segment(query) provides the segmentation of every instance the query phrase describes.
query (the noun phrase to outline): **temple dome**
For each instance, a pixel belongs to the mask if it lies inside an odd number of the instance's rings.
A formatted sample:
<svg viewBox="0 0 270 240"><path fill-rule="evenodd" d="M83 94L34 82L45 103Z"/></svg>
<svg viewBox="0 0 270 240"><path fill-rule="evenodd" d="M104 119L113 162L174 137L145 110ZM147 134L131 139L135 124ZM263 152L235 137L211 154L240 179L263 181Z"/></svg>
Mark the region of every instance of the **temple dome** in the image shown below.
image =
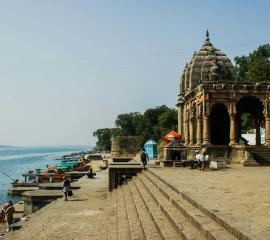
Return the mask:
<svg viewBox="0 0 270 240"><path fill-rule="evenodd" d="M185 68L181 77L181 81L180 86L181 90L179 91L182 93L189 91L195 88L199 85L206 82L230 82L235 81L236 77L235 76L235 71L230 59L223 53L218 49L214 47L209 38L209 33L207 30L206 34L206 38L204 43L202 47L199 51L194 53L190 62L186 64Z"/></svg>

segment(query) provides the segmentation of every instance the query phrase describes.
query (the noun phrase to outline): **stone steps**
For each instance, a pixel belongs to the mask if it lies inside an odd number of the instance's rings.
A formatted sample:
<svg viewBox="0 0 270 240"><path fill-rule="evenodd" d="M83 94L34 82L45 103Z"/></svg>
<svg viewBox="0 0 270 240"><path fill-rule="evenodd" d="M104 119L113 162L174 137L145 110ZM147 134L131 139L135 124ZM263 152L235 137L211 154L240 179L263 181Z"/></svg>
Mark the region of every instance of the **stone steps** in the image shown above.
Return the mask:
<svg viewBox="0 0 270 240"><path fill-rule="evenodd" d="M123 187L121 187L115 190L118 192L118 239L123 239L130 240L131 238L130 232L129 221L127 211L127 203L126 203L124 194Z"/></svg>
<svg viewBox="0 0 270 240"><path fill-rule="evenodd" d="M177 207L172 204L159 190L145 175L139 175L138 177L141 181L141 182L152 197L159 207L160 209L168 219L172 225L178 233L182 239L193 240L197 240L204 239L203 234L202 234L195 228L192 225L188 220L185 215L182 214Z"/></svg>
<svg viewBox="0 0 270 240"><path fill-rule="evenodd" d="M143 184L138 177L134 177L133 180L141 197L143 200L143 202L147 209L150 215L160 234L163 240L164 239L169 239L171 240L182 239L169 220L161 210L160 207L147 190L144 186Z"/></svg>
<svg viewBox="0 0 270 240"><path fill-rule="evenodd" d="M178 239L191 240L234 240L238 239L249 240L249 238L220 219L215 215L209 211L209 212L197 203L181 192L150 170L148 170L137 175L131 180L115 189L107 194L107 204L103 212L97 218L97 223L95 227L96 234L91 234L91 239L98 240L166 240L174 240Z"/></svg>
<svg viewBox="0 0 270 240"><path fill-rule="evenodd" d="M125 201L126 205L126 209L128 218L128 222L129 226L130 236L132 240L145 239L143 232L143 231L137 210L128 185L126 184L122 186L122 187L124 194Z"/></svg>
<svg viewBox="0 0 270 240"><path fill-rule="evenodd" d="M189 198L186 194L180 192L167 182L161 178L150 171L145 171L143 174L177 209L183 214L184 214L193 226L202 233L205 239L228 240L239 239L243 239L248 240L249 238L239 231L221 219L216 215L205 208L193 200Z"/></svg>
<svg viewBox="0 0 270 240"><path fill-rule="evenodd" d="M109 215L109 226L108 231L109 229L109 234L108 239L111 240L117 240L119 236L118 231L118 188L117 190L112 192L111 203L111 205L108 213Z"/></svg>
<svg viewBox="0 0 270 240"><path fill-rule="evenodd" d="M134 182L135 181L129 181L128 184L132 197L134 201L139 218L140 223L142 227L144 238L148 240L160 240L162 239L157 228L152 219L148 209L146 207Z"/></svg>

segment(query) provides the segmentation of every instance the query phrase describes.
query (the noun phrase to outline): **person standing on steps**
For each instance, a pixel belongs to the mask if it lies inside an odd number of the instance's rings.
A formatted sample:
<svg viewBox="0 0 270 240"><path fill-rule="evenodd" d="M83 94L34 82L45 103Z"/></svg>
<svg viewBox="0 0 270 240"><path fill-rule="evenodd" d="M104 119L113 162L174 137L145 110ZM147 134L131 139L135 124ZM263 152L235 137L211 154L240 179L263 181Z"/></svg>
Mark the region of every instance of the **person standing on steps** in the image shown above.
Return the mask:
<svg viewBox="0 0 270 240"><path fill-rule="evenodd" d="M5 215L7 224L7 228L6 232L9 232L10 230L10 225L13 224L14 218L13 220L13 215L15 211L15 209L11 200L10 202L9 200L8 205L8 206L5 211Z"/></svg>
<svg viewBox="0 0 270 240"><path fill-rule="evenodd" d="M149 160L148 156L145 151L145 149L142 149L141 156L141 160L143 164L144 169L146 169L147 161Z"/></svg>
<svg viewBox="0 0 270 240"><path fill-rule="evenodd" d="M68 193L71 189L71 185L70 180L66 177L64 177L63 187L64 197L65 197L64 200L67 201L68 201Z"/></svg>

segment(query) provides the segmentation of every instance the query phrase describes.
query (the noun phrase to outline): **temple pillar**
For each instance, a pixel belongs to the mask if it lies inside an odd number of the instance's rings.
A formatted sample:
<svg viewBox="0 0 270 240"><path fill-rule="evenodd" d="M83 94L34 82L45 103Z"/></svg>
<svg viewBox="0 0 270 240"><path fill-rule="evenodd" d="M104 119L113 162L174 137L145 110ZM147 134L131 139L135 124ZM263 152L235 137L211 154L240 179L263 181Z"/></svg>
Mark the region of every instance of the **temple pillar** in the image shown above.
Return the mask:
<svg viewBox="0 0 270 240"><path fill-rule="evenodd" d="M189 145L194 145L194 123L193 118L190 118L189 123Z"/></svg>
<svg viewBox="0 0 270 240"><path fill-rule="evenodd" d="M236 114L232 113L231 115L230 113L230 145L236 144Z"/></svg>
<svg viewBox="0 0 270 240"><path fill-rule="evenodd" d="M265 145L269 147L270 147L270 115L266 115L265 118Z"/></svg>
<svg viewBox="0 0 270 240"><path fill-rule="evenodd" d="M183 107L184 106L180 105L178 107L178 133L182 134L180 135L182 136L184 135L183 128Z"/></svg>
<svg viewBox="0 0 270 240"><path fill-rule="evenodd" d="M185 145L188 145L189 143L189 124L187 118L185 121L184 129L184 133Z"/></svg>
<svg viewBox="0 0 270 240"><path fill-rule="evenodd" d="M256 145L261 145L261 139L260 124L260 120L259 122L256 118Z"/></svg>
<svg viewBox="0 0 270 240"><path fill-rule="evenodd" d="M201 138L202 134L202 127L201 118L199 115L197 118L197 127L196 136L197 134L196 139L196 145L201 145L202 141L202 136Z"/></svg>
<svg viewBox="0 0 270 240"><path fill-rule="evenodd" d="M208 116L203 116L203 144L207 145L208 143L209 145L209 125Z"/></svg>

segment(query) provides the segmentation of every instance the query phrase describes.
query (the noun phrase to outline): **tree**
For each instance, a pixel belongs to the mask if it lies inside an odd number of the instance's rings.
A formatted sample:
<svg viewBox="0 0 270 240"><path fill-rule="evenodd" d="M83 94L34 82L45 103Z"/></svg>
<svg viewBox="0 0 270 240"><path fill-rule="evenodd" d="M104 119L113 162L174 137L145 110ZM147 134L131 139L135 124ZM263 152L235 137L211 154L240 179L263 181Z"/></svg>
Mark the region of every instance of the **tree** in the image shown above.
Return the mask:
<svg viewBox="0 0 270 240"><path fill-rule="evenodd" d="M124 113L118 115L115 121L116 128L109 128L99 129L92 134L98 138L96 146L99 150L103 151L107 151L111 149L111 140L112 136L137 136L142 146L147 140L152 139L158 141L169 131L177 128L177 112L175 109L171 109L164 105L148 109L142 114L138 112Z"/></svg>
<svg viewBox="0 0 270 240"><path fill-rule="evenodd" d="M165 112L160 115L158 119L158 123L157 127L159 128L160 132L161 135L165 135L168 131L172 130L176 130L177 128L178 119L177 112L175 109L167 109Z"/></svg>
<svg viewBox="0 0 270 240"><path fill-rule="evenodd" d="M247 56L236 57L235 60L235 68L238 76L238 80L242 81L259 82L270 81L270 47L269 43L264 45L260 46L254 51Z"/></svg>
<svg viewBox="0 0 270 240"><path fill-rule="evenodd" d="M169 109L167 106L163 105L162 106L158 106L154 108L147 109L144 113L143 115L144 119L143 133L145 141L149 139L152 139L156 141L161 138L160 134L160 130L158 126L159 117Z"/></svg>
<svg viewBox="0 0 270 240"><path fill-rule="evenodd" d="M235 57L235 67L239 81L247 81L255 83L259 82L263 82L270 81L270 44L266 44L260 46L255 50L247 56ZM243 132L245 132L253 128L254 128L254 122L252 114L243 114L241 120L241 128Z"/></svg>
<svg viewBox="0 0 270 240"><path fill-rule="evenodd" d="M120 128L122 131L123 135L131 136L135 136L139 134L142 126L143 126L143 117L140 113L136 112L131 112L133 113L126 113L118 115L116 120L115 123L116 127Z"/></svg>
<svg viewBox="0 0 270 240"><path fill-rule="evenodd" d="M102 129L98 129L93 133L93 137L94 136L98 138L98 142L97 140L96 145L97 150L102 151L110 151L111 149L111 140L112 136L117 136L121 134L121 129L115 128L104 128Z"/></svg>

